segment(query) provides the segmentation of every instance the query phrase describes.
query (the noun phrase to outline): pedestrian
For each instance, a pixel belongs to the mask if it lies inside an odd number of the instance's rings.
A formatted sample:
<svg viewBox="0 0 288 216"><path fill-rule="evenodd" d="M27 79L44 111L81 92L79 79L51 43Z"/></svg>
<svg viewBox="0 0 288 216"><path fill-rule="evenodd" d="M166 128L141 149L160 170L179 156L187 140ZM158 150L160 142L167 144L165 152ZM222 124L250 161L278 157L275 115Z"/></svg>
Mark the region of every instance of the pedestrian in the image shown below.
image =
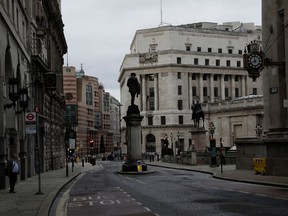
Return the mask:
<svg viewBox="0 0 288 216"><path fill-rule="evenodd" d="M17 157L16 154L14 154L11 156L11 160L8 161L7 166L8 172L10 188L10 193L15 193L15 191L14 190L17 179L17 175L19 174L19 166L17 161Z"/></svg>

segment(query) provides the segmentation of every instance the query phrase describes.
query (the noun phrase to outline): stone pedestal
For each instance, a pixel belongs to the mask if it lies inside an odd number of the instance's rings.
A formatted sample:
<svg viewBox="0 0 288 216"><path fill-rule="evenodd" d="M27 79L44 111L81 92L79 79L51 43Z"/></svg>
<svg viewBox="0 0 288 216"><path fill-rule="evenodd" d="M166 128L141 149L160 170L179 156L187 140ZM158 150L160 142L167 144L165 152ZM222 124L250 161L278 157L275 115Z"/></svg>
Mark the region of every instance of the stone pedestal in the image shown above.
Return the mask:
<svg viewBox="0 0 288 216"><path fill-rule="evenodd" d="M206 141L207 141L206 132L205 128L192 128L192 130L188 132L192 133L191 134L191 137L192 141L194 144L193 148L195 148L195 151L205 151L206 149L207 144Z"/></svg>
<svg viewBox="0 0 288 216"><path fill-rule="evenodd" d="M122 171L125 172L138 172L138 165L142 166L142 170L140 171L144 172L147 171L147 166L142 159L141 144L141 122L143 118L143 116L141 116L137 105L132 105L128 107L127 115L122 118L125 120L126 124L126 130L127 152L127 158L126 162L122 165Z"/></svg>

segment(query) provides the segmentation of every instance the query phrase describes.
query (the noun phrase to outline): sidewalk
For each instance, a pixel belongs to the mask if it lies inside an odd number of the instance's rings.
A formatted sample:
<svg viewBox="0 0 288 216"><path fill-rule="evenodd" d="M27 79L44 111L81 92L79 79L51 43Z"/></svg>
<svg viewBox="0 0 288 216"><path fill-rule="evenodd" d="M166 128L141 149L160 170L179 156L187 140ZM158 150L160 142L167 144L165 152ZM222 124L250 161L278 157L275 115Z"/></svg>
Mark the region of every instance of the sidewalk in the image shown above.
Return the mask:
<svg viewBox="0 0 288 216"><path fill-rule="evenodd" d="M77 163L76 162L72 173L72 166L69 162L68 177L66 177L66 167L58 170L41 173L40 177L41 181L40 188L39 185L39 179L38 175L32 177L22 181L18 180L16 184L15 189L16 193L9 193L9 189L4 190L0 190L0 215L11 216L48 216L49 210L54 199L59 191L63 187L69 182L76 178L80 174L91 170L100 169L100 165L93 166L89 163L85 163L84 167L82 167L82 163ZM44 194L38 195L39 190ZM8 185L9 181L7 177Z"/></svg>
<svg viewBox="0 0 288 216"><path fill-rule="evenodd" d="M256 175L253 170L236 170L236 165L223 165L223 173L221 173L221 167L211 167L208 165L186 165L176 164L159 161L150 162L145 160L145 163L149 166L157 166L170 168L174 169L178 169L190 171L194 171L206 173L211 174L215 178L234 181L250 183L265 185L274 186L288 187L288 177L276 176L267 176L258 174Z"/></svg>

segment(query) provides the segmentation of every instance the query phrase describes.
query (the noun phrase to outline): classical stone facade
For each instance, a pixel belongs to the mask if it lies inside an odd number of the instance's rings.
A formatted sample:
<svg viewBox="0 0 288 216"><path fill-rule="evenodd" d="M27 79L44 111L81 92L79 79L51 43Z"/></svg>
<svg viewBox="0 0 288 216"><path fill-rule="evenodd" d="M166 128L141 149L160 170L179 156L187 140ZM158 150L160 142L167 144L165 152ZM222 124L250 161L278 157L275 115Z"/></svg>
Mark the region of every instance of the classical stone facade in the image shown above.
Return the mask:
<svg viewBox="0 0 288 216"><path fill-rule="evenodd" d="M261 78L255 82L248 78L247 73L243 68L243 61L244 47L251 41L255 40L261 43L261 27L254 26L253 23L245 24L237 22L220 25L213 23L199 23L177 26L166 26L149 29L137 30L130 47L130 54L126 54L120 69L119 81L121 90L121 102L123 106L121 116L125 116L127 109L130 104L130 97L126 83L131 73L135 73L141 85L141 93L134 103L139 106L141 114L145 117L142 122L142 152L156 152L160 155L163 144L168 140L170 149L173 146L174 152L185 151L197 142L193 136L200 129L207 138L206 143L208 147L208 125L211 120L216 124L215 139L223 138L225 147L233 146L232 134L236 138L240 136L255 135L255 127L257 123L256 117L264 113L258 106L254 107L255 103L250 102L257 99L243 99L243 103L237 103L237 110L235 103L230 103L233 99L251 95L262 95L263 91ZM199 100L205 113L204 128L193 129L194 124L191 120L191 104ZM125 133L121 133L122 142L125 142ZM245 130L248 125L254 130ZM203 144L199 145L199 150L203 150ZM250 114L254 118L249 118ZM122 123L122 128L126 126Z"/></svg>

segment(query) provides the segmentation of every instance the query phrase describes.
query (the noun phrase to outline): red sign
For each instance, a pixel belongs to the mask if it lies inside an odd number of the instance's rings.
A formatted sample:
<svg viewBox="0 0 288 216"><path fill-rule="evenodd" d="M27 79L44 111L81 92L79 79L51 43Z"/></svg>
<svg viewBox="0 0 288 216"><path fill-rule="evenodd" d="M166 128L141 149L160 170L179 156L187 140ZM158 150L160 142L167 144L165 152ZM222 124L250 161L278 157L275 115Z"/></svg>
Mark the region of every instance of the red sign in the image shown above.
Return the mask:
<svg viewBox="0 0 288 216"><path fill-rule="evenodd" d="M25 121L28 122L36 122L36 113L35 112L31 112L29 113L25 113Z"/></svg>

